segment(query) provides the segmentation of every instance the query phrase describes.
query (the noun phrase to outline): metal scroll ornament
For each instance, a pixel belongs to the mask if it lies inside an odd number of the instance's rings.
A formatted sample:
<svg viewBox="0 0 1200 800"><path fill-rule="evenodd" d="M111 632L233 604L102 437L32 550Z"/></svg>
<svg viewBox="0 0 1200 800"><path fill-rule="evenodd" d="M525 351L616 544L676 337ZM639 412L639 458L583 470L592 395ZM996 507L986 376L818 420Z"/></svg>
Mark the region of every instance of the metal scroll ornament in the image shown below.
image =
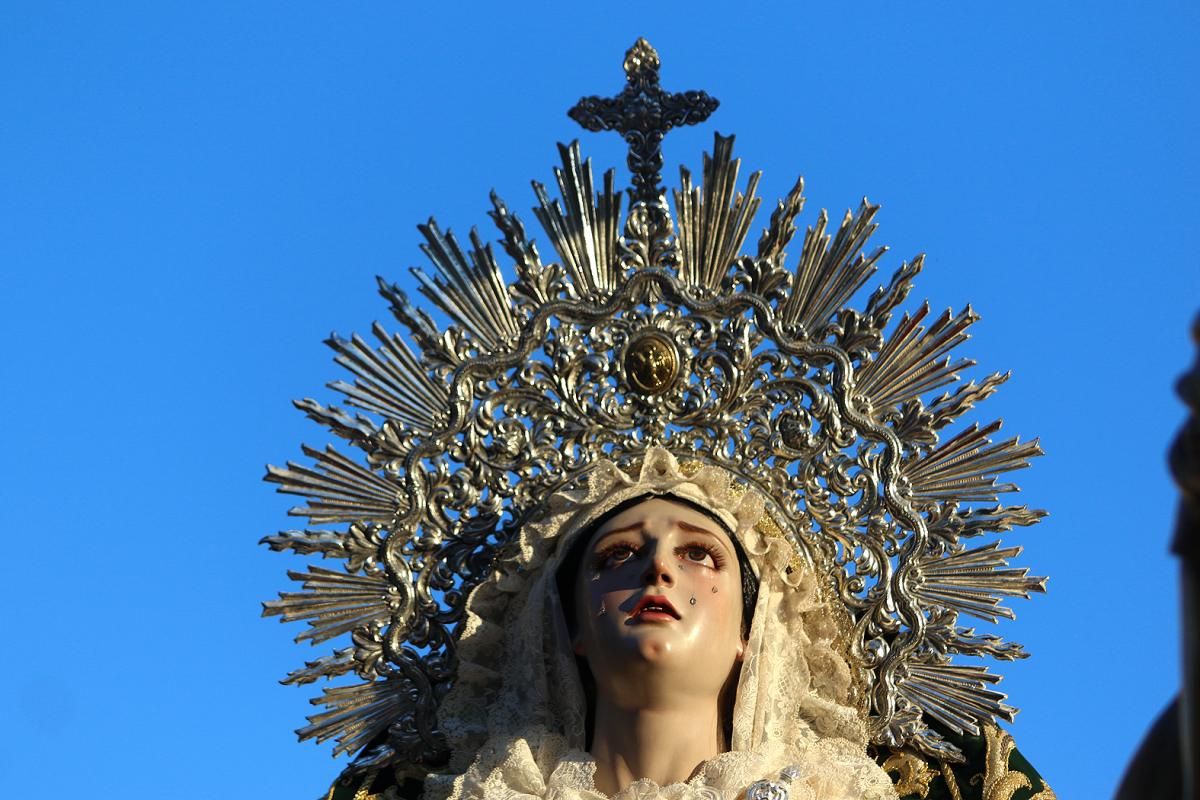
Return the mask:
<svg viewBox="0 0 1200 800"><path fill-rule="evenodd" d="M959 383L970 361L951 355L977 318L971 309L934 315L927 304L895 317L923 263L918 255L852 309L849 304L873 277L885 248L867 249L878 207L865 202L832 228L824 210L793 246L803 200L801 180L775 208L755 247L745 245L759 201L754 172L740 191L732 138L718 136L698 182L683 168L671 210L659 187L661 137L669 127L705 118L717 104L701 92L669 95L658 88L658 55L641 39L626 56L627 89L615 99L586 98L570 113L588 129L616 128L630 142L629 212L609 170L597 185L576 144L560 147L559 200L535 182L536 217L553 252L547 259L522 222L494 193L491 198L500 252L472 231L466 246L432 220L419 227L433 271L414 270L424 307L391 283L378 284L406 336L372 325L373 343L356 335L327 341L352 379L331 384L344 406L304 399L295 405L344 441L342 447L304 448L305 463L269 468L267 479L308 502L292 512L310 525L265 538L271 549L343 561L288 574L300 587L265 605L265 614L308 623L298 640L343 644L286 677L290 685L346 676L325 689L300 738L331 739L361 767L392 765L418 773L444 762L448 752L435 720L438 704L456 677L456 639L467 596L486 576L512 568L504 548L539 503L604 457L633 466L652 444L725 468L772 498L801 559L835 566L829 582L856 622L850 650L869 676L870 733L876 744L912 746L946 761L962 756L927 723L976 734L982 722L1014 715L981 658L1025 658L1021 646L965 626L965 620L1013 618L1003 599L1043 590L1045 581L1007 564L1021 549L1003 546L990 535L1035 523L1044 512L998 503L997 496L1017 488L1000 477L1040 453L1036 441L992 440L1001 423L956 425L956 420L1006 381L1006 373Z"/></svg>

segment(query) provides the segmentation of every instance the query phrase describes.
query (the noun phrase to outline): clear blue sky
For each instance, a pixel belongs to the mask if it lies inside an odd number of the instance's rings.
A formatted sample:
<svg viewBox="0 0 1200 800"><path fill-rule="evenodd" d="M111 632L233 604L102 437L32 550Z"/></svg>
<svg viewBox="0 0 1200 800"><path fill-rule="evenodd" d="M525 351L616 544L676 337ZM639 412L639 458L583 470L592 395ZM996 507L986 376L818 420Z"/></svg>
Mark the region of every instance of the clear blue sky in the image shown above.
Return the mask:
<svg viewBox="0 0 1200 800"><path fill-rule="evenodd" d="M556 142L579 137L600 168L623 162L618 138L581 133L563 113L580 95L619 91L621 54L641 34L659 48L667 88L705 88L723 102L709 124L668 138L667 179L681 161L697 169L714 130L736 133L746 168L765 169L762 190L770 204L803 172L809 188L808 222L822 206L837 214L866 195L883 205L878 239L893 246L886 269L923 250L928 262L913 299L958 308L970 301L983 317L965 351L981 363L977 375L1012 368L1015 376L976 418L1004 417L1008 431L1041 438L1048 455L1018 477L1023 501L1052 511L1044 524L1005 539L1027 546L1021 562L1050 577L1050 594L1017 604L1018 623L1006 626L1034 657L1003 668L1012 702L1024 709L1013 727L1018 743L1064 798L1108 797L1144 729L1178 686L1176 568L1166 551L1175 498L1163 456L1183 413L1171 385L1193 356L1186 329L1200 306L1196 5L1192 3L776 3L660 3L530 4L243 2L7 2L0 7L0 333L8 346L0 370L8 421L0 519L7 550L0 783L11 798L86 788L96 798L315 798L339 768L325 747L294 743L312 691L277 686L277 678L324 651L290 643L301 629L258 618L260 601L287 587L284 571L304 564L255 546L261 536L289 526L288 501L259 482L265 462L280 463L328 436L290 408L292 397L331 397L323 383L342 377L320 342L331 331L363 331L388 315L372 276L407 280L407 266L421 263L415 226L432 214L455 229L486 228L487 192L494 186L515 210L533 205L528 179L550 180Z"/></svg>

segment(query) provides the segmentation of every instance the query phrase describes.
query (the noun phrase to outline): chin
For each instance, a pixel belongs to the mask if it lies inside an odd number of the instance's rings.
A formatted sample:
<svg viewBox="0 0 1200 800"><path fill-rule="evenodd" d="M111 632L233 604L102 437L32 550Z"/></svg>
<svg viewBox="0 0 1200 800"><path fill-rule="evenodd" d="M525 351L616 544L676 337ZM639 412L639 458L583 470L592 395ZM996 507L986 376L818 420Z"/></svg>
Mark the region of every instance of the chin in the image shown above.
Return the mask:
<svg viewBox="0 0 1200 800"><path fill-rule="evenodd" d="M638 642L637 652L645 662L652 664L668 664L676 658L677 653L672 643L659 637L648 637Z"/></svg>

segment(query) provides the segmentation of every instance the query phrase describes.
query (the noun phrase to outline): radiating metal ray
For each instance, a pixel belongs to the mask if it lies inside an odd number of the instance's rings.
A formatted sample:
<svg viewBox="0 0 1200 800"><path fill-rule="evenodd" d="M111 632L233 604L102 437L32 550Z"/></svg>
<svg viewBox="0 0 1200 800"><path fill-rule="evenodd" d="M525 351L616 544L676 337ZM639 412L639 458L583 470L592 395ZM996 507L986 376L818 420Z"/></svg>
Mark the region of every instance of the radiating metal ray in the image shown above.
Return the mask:
<svg viewBox="0 0 1200 800"><path fill-rule="evenodd" d="M281 616L284 621L304 620L310 622L310 629L298 635L297 642L309 639L317 643L364 626L385 623L398 603L400 593L383 574L356 575L314 566L307 573L289 572L289 577L303 583L304 592L280 593L280 600L264 602L263 616Z"/></svg>
<svg viewBox="0 0 1200 800"><path fill-rule="evenodd" d="M306 662L304 668L292 671L281 683L288 685L303 685L311 683L323 678L327 679L345 674L353 670L356 665L353 647L347 647L336 651L330 655Z"/></svg>
<svg viewBox="0 0 1200 800"><path fill-rule="evenodd" d="M807 230L789 298L780 310L781 317L788 325L799 325L807 332L818 335L833 316L865 283L875 272L877 262L887 250L884 246L867 255L861 251L878 226L872 221L880 206L868 204L865 199L855 214L847 212L833 240L825 231L829 215L822 209L815 226Z"/></svg>
<svg viewBox="0 0 1200 800"><path fill-rule="evenodd" d="M314 704L322 704L330 710L308 717L311 724L297 732L301 739L313 738L318 742L336 738L335 754L357 752L382 734L406 708L407 687L400 680L385 679L351 686L326 688L321 698L314 700Z"/></svg>
<svg viewBox="0 0 1200 800"><path fill-rule="evenodd" d="M541 183L534 182L533 186L539 205L534 208L535 215L549 236L576 289L587 295L603 295L611 292L620 278L621 270L617 257L620 228L621 196L615 189L615 173L611 170L604 173L604 190L595 194L590 161L581 160L577 141L568 146L558 145L563 167L554 170L562 201L552 200ZM507 212L501 212L502 203L492 215L499 224Z"/></svg>
<svg viewBox="0 0 1200 800"><path fill-rule="evenodd" d="M925 712L957 733L979 734L979 720L997 717L1011 722L1017 711L1003 702L1007 698L1005 694L988 688L1000 680L999 676L990 673L985 666L938 663L924 664L917 663L910 666L908 676L900 683L899 692L921 707Z"/></svg>
<svg viewBox="0 0 1200 800"><path fill-rule="evenodd" d="M470 232L471 250L465 255L452 231L442 232L432 217L426 224L417 227L427 241L420 246L437 270L438 275L430 276L418 269L412 269L424 295L487 349L498 350L518 336L518 322L508 299L507 288L490 246L483 243L474 229Z"/></svg>
<svg viewBox="0 0 1200 800"><path fill-rule="evenodd" d="M286 468L268 467L267 481L280 484L279 492L310 497L309 506L293 508L289 513L298 516L307 516L313 523L370 521L386 524L391 522L397 513L407 509L407 502L396 485L373 471L343 456L331 447L321 451L306 446L302 448L305 455L317 460L316 470L289 461Z"/></svg>
<svg viewBox="0 0 1200 800"><path fill-rule="evenodd" d="M1001 423L997 421L983 428L974 424L927 455L906 465L904 472L911 483L914 501L995 502L998 494L1017 491L1016 485L1011 483L997 484L997 476L1009 471L1027 467L1030 459L1043 454L1036 439L1022 444L1016 437L992 445L989 435L1000 429Z"/></svg>
<svg viewBox="0 0 1200 800"><path fill-rule="evenodd" d="M941 606L995 623L1001 618L1014 619L1015 615L1011 610L1000 605L1002 596L1029 598L1031 592L1045 592L1046 577L1028 577L1028 568L1006 569L1010 559L1022 552L1020 547L1000 549L998 541L973 549L962 549L940 558L931 558L922 564L921 577L910 589L929 606Z"/></svg>
<svg viewBox="0 0 1200 800"><path fill-rule="evenodd" d="M760 202L754 193L762 173L752 173L743 192L738 192L736 184L741 161L732 157L733 138L716 135L713 156L704 155L701 187L692 187L690 171L681 168L681 189L673 192L678 218L681 260L680 277L690 285L717 290L737 258Z"/></svg>
<svg viewBox="0 0 1200 800"><path fill-rule="evenodd" d="M402 423L424 433L430 432L443 421L447 402L446 385L436 383L431 379L403 339L390 335L376 322L371 328L381 345L377 351L356 335L349 340L334 336L327 340L327 344L339 354L335 361L356 375L355 383L335 382L329 386L347 396L350 404Z"/></svg>
<svg viewBox="0 0 1200 800"><path fill-rule="evenodd" d="M927 329L920 325L930 311L927 303L915 315L905 315L876 358L857 375L857 389L870 398L877 409L892 406L912 397L918 397L955 380L958 372L975 363L965 358L954 362L945 354L968 338L965 331L978 318L969 307L956 316L947 310Z"/></svg>

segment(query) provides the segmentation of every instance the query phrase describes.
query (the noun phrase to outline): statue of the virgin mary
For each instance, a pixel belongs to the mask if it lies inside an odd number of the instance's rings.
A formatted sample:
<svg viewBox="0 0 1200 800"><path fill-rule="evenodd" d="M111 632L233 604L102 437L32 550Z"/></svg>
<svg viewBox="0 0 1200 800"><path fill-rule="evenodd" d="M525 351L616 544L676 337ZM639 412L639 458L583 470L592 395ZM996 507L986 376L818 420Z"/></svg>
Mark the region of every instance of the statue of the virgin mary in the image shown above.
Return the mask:
<svg viewBox="0 0 1200 800"><path fill-rule="evenodd" d="M957 419L1004 382L1000 373L944 391L971 362L950 356L976 318L971 310L930 317L927 305L893 319L922 265L918 256L853 309L884 251L866 251L877 207L864 203L831 232L824 211L787 260L803 201L802 182L778 205L753 251L742 250L758 204L755 174L739 192L731 138L717 137L698 186L685 169L671 206L660 183L662 137L671 127L705 120L717 103L703 92L667 93L658 86L658 54L642 39L625 56L626 89L615 98L584 98L570 114L586 128L618 130L630 145L628 211L610 170L598 188L576 145L560 147L559 200L537 184L535 215L558 258L546 261L522 224L494 194L492 214L509 267L473 231L467 249L432 221L421 227L434 274L416 273L428 311L388 282L379 283L407 337L373 326L376 345L357 337L329 341L353 381L333 383L351 409L302 400L297 405L358 452L305 449L311 464L269 469L268 479L310 501L297 510L313 527L267 537L271 548L345 560L344 568L290 573L303 587L266 604L266 613L310 623L300 639L349 642L287 677L288 684L335 678L301 737L336 741L335 753L355 755L329 798L441 798L878 800L905 797L1001 800L1054 797L995 722L1013 715L981 658L1024 658L1020 646L964 626L965 618L1010 618L1002 599L1042 590L1045 581L1007 563L1020 549L1001 546L991 535L1036 522L1042 512L1000 504L1001 476L1039 453L1036 443L990 440L999 423L954 428Z"/></svg>

